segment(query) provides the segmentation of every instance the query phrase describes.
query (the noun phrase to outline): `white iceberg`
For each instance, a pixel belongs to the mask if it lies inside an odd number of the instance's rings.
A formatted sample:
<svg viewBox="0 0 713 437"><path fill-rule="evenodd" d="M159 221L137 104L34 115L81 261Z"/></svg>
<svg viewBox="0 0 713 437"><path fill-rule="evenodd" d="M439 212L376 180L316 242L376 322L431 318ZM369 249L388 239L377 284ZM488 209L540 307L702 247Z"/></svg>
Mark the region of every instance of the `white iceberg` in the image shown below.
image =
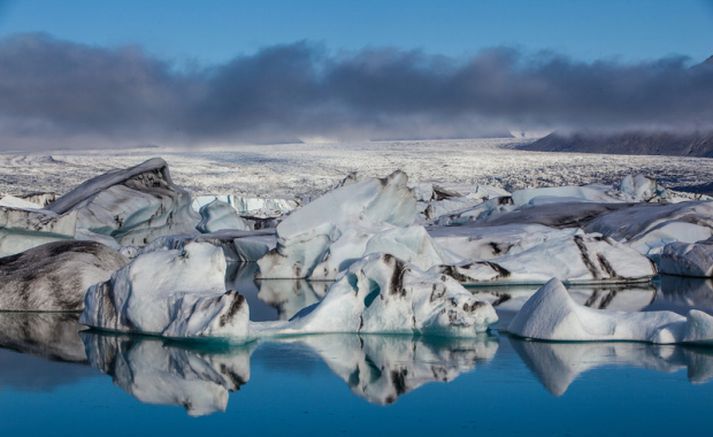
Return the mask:
<svg viewBox="0 0 713 437"><path fill-rule="evenodd" d="M247 231L252 228L240 217L235 209L227 203L218 200L214 200L200 208L199 212L201 219L196 227L200 232L209 233L224 230L238 230Z"/></svg>
<svg viewBox="0 0 713 437"><path fill-rule="evenodd" d="M0 310L11 311L77 311L82 309L85 292L92 285L107 280L113 272L126 264L126 259L113 249L98 243L87 241L75 241L70 240L49 243L38 246L16 255L0 258Z"/></svg>
<svg viewBox="0 0 713 437"><path fill-rule="evenodd" d="M221 248L208 243L190 242L180 250L158 250L140 255L128 265L114 273L108 281L90 287L85 297L85 307L79 322L90 326L122 332L139 332L170 337L238 337L244 339L248 333L249 310L244 298L238 292L225 290L226 261Z"/></svg>
<svg viewBox="0 0 713 437"><path fill-rule="evenodd" d="M159 158L154 158L130 168L111 171L86 181L47 206L49 210L61 216L75 210L77 215L77 231L83 230L97 234L113 237L122 245L142 246L159 236L192 231L200 219L191 208L191 197L188 192L178 187L172 182L166 162Z"/></svg>
<svg viewBox="0 0 713 437"><path fill-rule="evenodd" d="M180 250L158 250L140 255L127 266L115 273L109 281L91 287L87 292L84 309L80 321L87 325L116 331L145 333L170 337L219 337L242 343L258 337L315 333L398 333L472 336L485 331L498 319L491 305L477 300L454 279L439 273L426 273L390 255L372 255L356 263L335 283L331 285L324 299L314 306L306 308L288 322L249 322L249 308L243 296L233 291L225 291L226 262L221 249L208 243L190 242Z"/></svg>
<svg viewBox="0 0 713 437"><path fill-rule="evenodd" d="M456 336L471 336L485 331L498 320L492 305L478 300L454 279L446 275L421 271L415 266L407 264L389 254L375 254L353 264L341 278L331 286L324 299L308 311L298 314L288 323L265 324L261 329L264 333L276 334L331 333L389 333L430 334Z"/></svg>
<svg viewBox="0 0 713 437"><path fill-rule="evenodd" d="M77 222L77 215L73 212L61 215L56 214L50 211L39 209L29 209L6 206L0 206L0 257L16 254L40 245L52 242L72 239L75 235Z"/></svg>
<svg viewBox="0 0 713 437"><path fill-rule="evenodd" d="M508 227L503 234L498 234L495 228L493 235L489 235L486 228L479 234L485 241L481 241L476 237L466 241L451 238L451 244L447 246L458 254L470 256L483 261L470 261L463 263L438 268L465 283L476 283L492 281L515 283L544 283L554 277L572 283L613 282L633 282L647 280L656 274L653 264L645 257L626 246L596 234L585 234L580 230L566 230L536 233L535 235L509 235L507 231L514 231L518 228ZM525 226L524 231L532 228Z"/></svg>
<svg viewBox="0 0 713 437"><path fill-rule="evenodd" d="M638 204L599 216L584 227L587 232L597 232L622 242L642 253L650 256L659 254L665 245L672 242L692 243L710 238L713 234L713 202L701 201L687 201L673 204Z"/></svg>
<svg viewBox="0 0 713 437"><path fill-rule="evenodd" d="M414 224L417 218L416 201L411 190L407 187L407 177L403 172L397 171L383 179L369 178L342 186L329 192L291 214L277 226L278 246L259 261L261 278L305 278L310 276L319 263L323 262L332 245L346 233L350 238L341 245L363 244L364 235L372 235L382 231Z"/></svg>
<svg viewBox="0 0 713 437"><path fill-rule="evenodd" d="M662 253L657 257L657 265L660 272L668 274L685 276L700 277L713 277L713 239L688 244L681 242L675 242L667 244L663 249Z"/></svg>
<svg viewBox="0 0 713 437"><path fill-rule="evenodd" d="M595 310L576 303L559 280L553 278L529 299L507 327L507 331L518 336L542 340L561 341L640 341L661 344L688 343L707 343L713 341L713 317L698 310L691 310L686 317L670 311L623 312Z"/></svg>

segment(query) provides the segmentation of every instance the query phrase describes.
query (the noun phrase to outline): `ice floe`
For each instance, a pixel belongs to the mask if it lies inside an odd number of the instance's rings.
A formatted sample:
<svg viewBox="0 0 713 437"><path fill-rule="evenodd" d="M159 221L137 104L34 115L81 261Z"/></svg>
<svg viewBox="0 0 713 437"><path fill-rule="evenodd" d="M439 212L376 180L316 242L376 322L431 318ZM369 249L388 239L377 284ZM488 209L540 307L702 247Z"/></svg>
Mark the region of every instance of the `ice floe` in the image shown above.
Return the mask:
<svg viewBox="0 0 713 437"><path fill-rule="evenodd" d="M0 258L0 310L21 311L77 311L82 309L85 291L92 285L107 280L113 272L126 264L126 259L113 249L98 243L87 241L75 241L69 240L49 243L38 246L16 255Z"/></svg>
<svg viewBox="0 0 713 437"><path fill-rule="evenodd" d="M699 310L692 310L685 316L669 311L623 312L595 310L576 303L559 280L553 279L538 290L523 306L507 327L508 332L523 337L543 340L562 341L641 341L661 344L684 343L707 343L713 341L713 317Z"/></svg>

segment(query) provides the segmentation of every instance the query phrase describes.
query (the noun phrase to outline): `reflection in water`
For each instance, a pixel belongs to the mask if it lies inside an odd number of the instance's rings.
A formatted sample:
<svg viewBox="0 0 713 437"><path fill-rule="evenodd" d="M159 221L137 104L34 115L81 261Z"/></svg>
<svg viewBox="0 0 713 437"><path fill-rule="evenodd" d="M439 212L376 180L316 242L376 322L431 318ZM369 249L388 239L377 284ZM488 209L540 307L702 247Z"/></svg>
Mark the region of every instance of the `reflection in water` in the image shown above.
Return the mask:
<svg viewBox="0 0 713 437"><path fill-rule="evenodd" d="M91 331L80 332L76 314L0 313L0 387L24 390L46 390L97 374L97 369L111 376L115 384L143 403L183 406L190 415L202 415L226 410L230 393L237 390L251 378L251 360L271 371L269 354L252 356L260 343L238 348L219 343L199 342L168 342L156 338L108 335ZM575 380L589 370L606 366L625 366L666 372L687 369L689 382L702 383L713 379L713 349L653 345L637 343L551 343L485 336L472 339L416 338L408 336L342 335L304 336L269 340L272 345L279 344L279 360L302 365L306 363L304 351L317 356L358 396L372 403L388 404L429 382L451 381L475 369L482 361L519 357L548 391L556 395L564 394ZM654 285L643 284L632 287L571 287L570 291L577 301L590 307L632 311L637 310L671 309L684 313L692 307L713 313L713 281L662 276ZM258 319L287 319L300 309L319 300L330 283L301 281L253 281L254 272L243 270L232 275L229 281L250 300L252 316ZM517 311L537 287L479 287L473 291L494 303L501 318L507 323L508 315ZM512 372L512 367L488 366L489 371ZM499 341L510 343L514 348L499 347Z"/></svg>
<svg viewBox="0 0 713 437"><path fill-rule="evenodd" d="M40 356L53 360L72 362L87 362L83 344L77 333L82 329L78 322L78 314L72 313L38 313L0 312L0 347Z"/></svg>
<svg viewBox="0 0 713 437"><path fill-rule="evenodd" d="M88 366L83 344L78 333L81 328L77 321L78 314L50 313L32 313L0 312L0 387L12 387L25 390L46 391L61 385L73 382L96 373Z"/></svg>
<svg viewBox="0 0 713 437"><path fill-rule="evenodd" d="M115 384L145 403L183 406L190 415L203 415L225 410L228 402L228 394L248 382L250 375L250 358L255 346L221 349L219 344L194 343L189 350L184 343L169 343L156 339L84 333L83 337L91 365L111 376ZM471 371L477 362L493 358L498 342L490 338L454 340L437 339L426 341L408 336L317 335L283 340L287 344L308 347L323 359L331 369L349 385L353 392L373 403L386 404L394 402L398 397L430 381L451 381L464 372Z"/></svg>
<svg viewBox="0 0 713 437"><path fill-rule="evenodd" d="M564 394L576 378L587 371L605 366L615 365L644 368L661 372L672 372L683 368L687 369L689 380L694 383L703 383L713 378L713 350L680 346L616 342L574 343L530 341L508 337L513 347L528 367L533 372L548 391L557 396Z"/></svg>
<svg viewBox="0 0 713 437"><path fill-rule="evenodd" d="M381 404L389 404L395 402L400 396L429 382L448 382L473 369L477 363L491 359L496 353L498 346L497 339L485 336L473 339L449 339L441 338L419 339L408 336L361 335L320 335L302 337L296 341L309 347L323 359L332 371L345 381L354 393L372 403Z"/></svg>
<svg viewBox="0 0 713 437"><path fill-rule="evenodd" d="M664 275L660 275L657 281L658 291L656 298L646 310L668 310L677 312L681 314L685 314L691 309L697 309L713 315L713 280L704 278L694 278Z"/></svg>
<svg viewBox="0 0 713 437"><path fill-rule="evenodd" d="M633 284L581 285L568 286L568 291L576 302L591 308L622 311L639 311L648 307L654 300L657 294L657 289L651 282ZM536 285L501 286L484 286L472 287L471 289L480 299L490 302L495 308L500 320L497 326L506 326L529 298L540 288Z"/></svg>
<svg viewBox="0 0 713 437"><path fill-rule="evenodd" d="M260 286L258 297L260 300L276 308L279 320L288 320L302 309L315 303L322 299L326 293L327 289L332 283L324 281L288 280L272 279L274 280L263 280L259 281Z"/></svg>
<svg viewBox="0 0 713 437"><path fill-rule="evenodd" d="M226 275L226 289L238 290L247 300L250 310L250 321L287 320L293 316L300 310L317 302L324 297L328 288L332 283L327 281L285 280L256 280L255 277L258 271L257 263L243 263L231 265Z"/></svg>
<svg viewBox="0 0 713 437"><path fill-rule="evenodd" d="M226 410L228 401L228 393L237 390L250 379L250 358L251 350L249 346L220 351L210 348L190 349L156 339L84 333L82 335L91 365L112 377L114 383L144 403L167 405L182 405L190 415L198 416Z"/></svg>

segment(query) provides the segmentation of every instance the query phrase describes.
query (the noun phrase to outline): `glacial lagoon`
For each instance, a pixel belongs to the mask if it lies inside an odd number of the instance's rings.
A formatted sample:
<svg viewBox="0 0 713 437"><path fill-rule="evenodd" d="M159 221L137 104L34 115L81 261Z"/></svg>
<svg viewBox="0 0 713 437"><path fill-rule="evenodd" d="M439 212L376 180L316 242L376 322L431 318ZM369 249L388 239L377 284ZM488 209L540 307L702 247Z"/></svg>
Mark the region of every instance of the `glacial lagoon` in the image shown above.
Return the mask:
<svg viewBox="0 0 713 437"><path fill-rule="evenodd" d="M301 434L478 433L589 435L606 434L655 435L685 432L707 432L713 424L710 408L713 397L713 348L621 342L567 343L525 341L494 330L488 335L467 339L373 335L310 335L272 339L239 346L218 342L181 342L143 336L128 336L83 329L73 313L0 313L0 431L5 435L125 435L209 434L231 429L240 434L289 435ZM649 283L623 287L569 287L575 299L593 308L635 310L670 309L681 313L692 307L709 311L713 306L713 285L711 281L662 276ZM253 281L248 270L235 276L233 286L248 298L253 320L287 319L304 306L317 301L324 283L301 281ZM472 289L475 294L491 295L503 324L537 287L492 286Z"/></svg>

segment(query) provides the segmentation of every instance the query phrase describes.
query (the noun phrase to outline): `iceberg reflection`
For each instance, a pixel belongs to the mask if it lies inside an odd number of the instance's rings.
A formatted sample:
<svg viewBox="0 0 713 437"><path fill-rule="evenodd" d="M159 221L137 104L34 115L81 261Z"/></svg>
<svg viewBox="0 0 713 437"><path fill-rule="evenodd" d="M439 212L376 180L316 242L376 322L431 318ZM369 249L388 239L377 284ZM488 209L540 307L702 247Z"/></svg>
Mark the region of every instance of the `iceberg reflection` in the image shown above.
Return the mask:
<svg viewBox="0 0 713 437"><path fill-rule="evenodd" d="M198 416L224 411L227 407L229 392L236 391L250 379L250 347L231 348L227 350L215 350L215 347L205 346L195 349L157 339L87 333L82 334L90 364L94 367L111 376L115 384L142 402L152 404L184 406L189 415Z"/></svg>
<svg viewBox="0 0 713 437"><path fill-rule="evenodd" d="M631 342L540 342L508 337L511 344L522 360L548 391L557 396L563 395L578 377L588 371L606 366L620 366L635 367L662 372L672 372L687 368L689 382L703 383L713 379L713 349L699 348L685 346L659 345Z"/></svg>

